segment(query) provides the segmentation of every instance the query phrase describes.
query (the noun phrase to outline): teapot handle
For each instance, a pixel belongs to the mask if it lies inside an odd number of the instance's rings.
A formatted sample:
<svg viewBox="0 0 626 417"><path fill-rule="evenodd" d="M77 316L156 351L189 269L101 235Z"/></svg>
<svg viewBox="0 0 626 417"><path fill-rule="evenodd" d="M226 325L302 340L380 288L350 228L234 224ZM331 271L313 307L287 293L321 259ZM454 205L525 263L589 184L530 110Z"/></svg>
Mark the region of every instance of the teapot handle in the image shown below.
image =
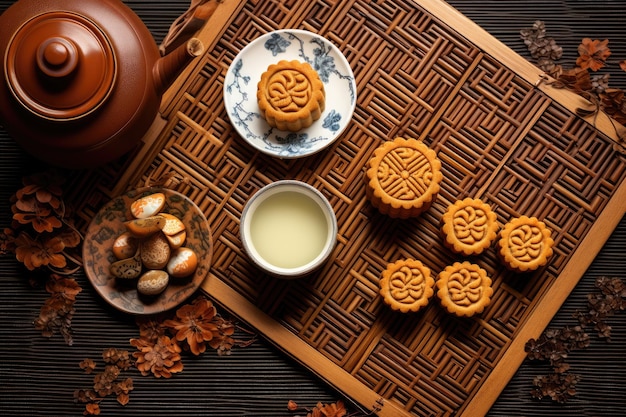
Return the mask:
<svg viewBox="0 0 626 417"><path fill-rule="evenodd" d="M213 14L219 3L224 0L191 0L191 3L187 11L177 18L172 24L167 34L159 46L159 50L162 56L167 54L191 38L197 31L201 29Z"/></svg>

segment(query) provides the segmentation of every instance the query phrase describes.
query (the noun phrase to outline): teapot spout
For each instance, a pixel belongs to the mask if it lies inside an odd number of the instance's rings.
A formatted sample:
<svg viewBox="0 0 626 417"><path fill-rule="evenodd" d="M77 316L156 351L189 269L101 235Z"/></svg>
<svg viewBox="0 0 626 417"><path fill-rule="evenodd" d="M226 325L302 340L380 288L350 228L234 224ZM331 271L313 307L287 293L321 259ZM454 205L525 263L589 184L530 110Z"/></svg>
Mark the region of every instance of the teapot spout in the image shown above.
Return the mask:
<svg viewBox="0 0 626 417"><path fill-rule="evenodd" d="M185 44L181 45L170 53L160 58L156 63L153 69L153 77L156 91L161 96L165 91L173 82L191 60L201 55L204 51L204 45L198 38L192 38Z"/></svg>

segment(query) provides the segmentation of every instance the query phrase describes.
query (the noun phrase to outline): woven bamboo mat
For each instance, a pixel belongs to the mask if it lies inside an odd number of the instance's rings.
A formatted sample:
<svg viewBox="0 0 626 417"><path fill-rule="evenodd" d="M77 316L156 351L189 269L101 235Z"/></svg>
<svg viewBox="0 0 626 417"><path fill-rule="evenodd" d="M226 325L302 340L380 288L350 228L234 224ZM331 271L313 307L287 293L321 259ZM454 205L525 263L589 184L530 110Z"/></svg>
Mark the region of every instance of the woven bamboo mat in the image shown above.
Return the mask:
<svg viewBox="0 0 626 417"><path fill-rule="evenodd" d="M179 93L172 93L164 110L168 123L153 140L154 155L139 152L94 174L78 177L71 198L81 203L78 212L85 225L103 202L123 189L172 172L185 180L178 188L192 198L206 214L216 238L213 272L204 289L226 307L257 327L266 337L332 385L368 407L381 397L385 404L380 415L483 415L521 362L520 348L530 335L537 335L556 312L623 214L625 159L611 150L611 140L571 114L568 109L466 38L472 26L454 29L411 1L380 5L363 2L317 3L249 2L240 6L225 0L223 7L242 8L225 27L213 26L206 36L217 40ZM238 50L264 32L285 27L300 27L320 33L337 44L350 60L359 86L359 104L352 124L337 144L319 155L296 161L280 161L255 153L241 142L226 119L220 95L222 77ZM491 307L479 318L466 321L451 319L434 305L417 316L405 317L388 313L374 292L378 277L387 262L406 256L419 257L437 271L456 258L441 248L436 228L445 204L466 196L479 196L496 207L501 221L522 213L545 218L556 232L559 250L549 268L524 279L504 272L491 252L478 262L493 275L497 294ZM238 241L238 217L248 196L266 183L281 178L297 178L317 186L331 199L342 225L335 257L324 270L308 279L289 283L264 277L248 263ZM440 153L447 176L438 201L428 214L414 221L397 222L379 215L366 204L359 179L365 162L377 144L396 135L419 136ZM422 77L427 77L438 88L420 89Z"/></svg>
<svg viewBox="0 0 626 417"><path fill-rule="evenodd" d="M490 38L439 3L400 2L391 4L302 2L285 3L231 1L221 5L226 11L223 30L212 24L203 35L210 44L209 53L187 75L163 107L168 124L155 138L157 154L132 158L126 171L131 186L174 173L185 180L182 190L204 210L216 237L215 263L203 289L317 374L366 407L384 403L380 415L473 415L486 412L524 357L523 343L540 332L570 292L624 212L626 160L613 151L612 141L570 112L571 103L555 102L553 91L543 92L533 86L534 67L508 68L517 62L509 51L489 44ZM302 160L278 160L256 153L237 136L224 113L221 94L223 75L237 53L252 40L271 30L290 27L307 29L325 36L341 49L355 72L360 99L351 124L338 142L325 152ZM386 309L376 291L380 274L387 263L407 257L420 259L437 272L458 259L443 248L437 229L446 205L468 196L478 197L493 206L501 222L523 214L542 218L553 230L557 249L548 267L528 277L505 272L492 251L476 260L494 279L495 299L481 317L469 320L452 319L434 305L416 315L399 316ZM284 282L264 276L249 263L238 240L238 218L249 195L268 182L285 178L299 179L318 187L332 202L341 228L333 259L317 274L296 282ZM396 136L418 137L437 151L443 163L445 179L437 203L419 219L400 222L381 216L366 203L362 181L363 167L377 145Z"/></svg>

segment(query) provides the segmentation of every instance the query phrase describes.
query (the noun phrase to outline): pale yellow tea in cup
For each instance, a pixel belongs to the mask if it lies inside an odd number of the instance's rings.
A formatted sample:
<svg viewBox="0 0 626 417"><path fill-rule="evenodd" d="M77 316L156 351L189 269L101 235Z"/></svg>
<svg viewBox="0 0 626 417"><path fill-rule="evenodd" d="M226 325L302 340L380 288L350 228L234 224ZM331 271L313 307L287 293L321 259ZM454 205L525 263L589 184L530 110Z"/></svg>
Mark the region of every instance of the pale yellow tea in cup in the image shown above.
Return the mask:
<svg viewBox="0 0 626 417"><path fill-rule="evenodd" d="M293 278L305 275L320 267L333 251L336 242L337 228L337 220L331 205L321 192L306 183L294 180L282 180L265 186L250 199L244 208L241 220L241 237L244 248L253 262L262 269L278 277Z"/></svg>
<svg viewBox="0 0 626 417"><path fill-rule="evenodd" d="M252 243L259 254L264 260L273 265L282 268L296 268L307 264L312 261L323 252L328 238L328 229L326 217L321 207L307 195L293 191L289 191L272 195L259 204L250 220L250 230Z"/></svg>

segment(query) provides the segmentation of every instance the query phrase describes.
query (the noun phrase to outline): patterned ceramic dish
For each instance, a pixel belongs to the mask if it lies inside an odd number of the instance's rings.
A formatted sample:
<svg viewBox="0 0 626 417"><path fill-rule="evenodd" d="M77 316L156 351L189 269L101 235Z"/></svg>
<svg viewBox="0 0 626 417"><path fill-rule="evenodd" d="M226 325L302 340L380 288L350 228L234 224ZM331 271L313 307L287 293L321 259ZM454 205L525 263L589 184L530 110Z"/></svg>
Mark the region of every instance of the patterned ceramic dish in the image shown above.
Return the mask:
<svg viewBox="0 0 626 417"><path fill-rule="evenodd" d="M226 110L231 122L239 134L253 147L264 153L281 158L298 158L313 154L328 146L342 133L349 123L355 108L357 96L355 79L348 62L339 49L327 40L311 32L301 30L289 29L271 32L257 38L240 51L229 68L224 81L224 101ZM261 117L256 97L257 85L262 73L271 65L281 60L297 60L309 63L317 72L323 82L326 94L326 107L320 118L309 127L294 133L273 128Z"/></svg>
<svg viewBox="0 0 626 417"><path fill-rule="evenodd" d="M110 201L95 216L88 227L83 247L83 259L86 275L96 290L109 304L122 311L133 314L156 314L170 309L182 303L198 289L209 272L213 250L212 239L207 220L199 208L185 196L173 190L158 188L144 188L129 192ZM165 291L154 297L143 297L136 291L136 280L129 282L119 282L109 271L110 264L116 260L112 251L113 241L127 229L123 223L131 219L130 204L138 198L157 192L165 193L166 203L162 212L170 213L182 220L187 231L187 237L183 246L193 249L198 257L198 265L194 275L179 281L171 281Z"/></svg>

